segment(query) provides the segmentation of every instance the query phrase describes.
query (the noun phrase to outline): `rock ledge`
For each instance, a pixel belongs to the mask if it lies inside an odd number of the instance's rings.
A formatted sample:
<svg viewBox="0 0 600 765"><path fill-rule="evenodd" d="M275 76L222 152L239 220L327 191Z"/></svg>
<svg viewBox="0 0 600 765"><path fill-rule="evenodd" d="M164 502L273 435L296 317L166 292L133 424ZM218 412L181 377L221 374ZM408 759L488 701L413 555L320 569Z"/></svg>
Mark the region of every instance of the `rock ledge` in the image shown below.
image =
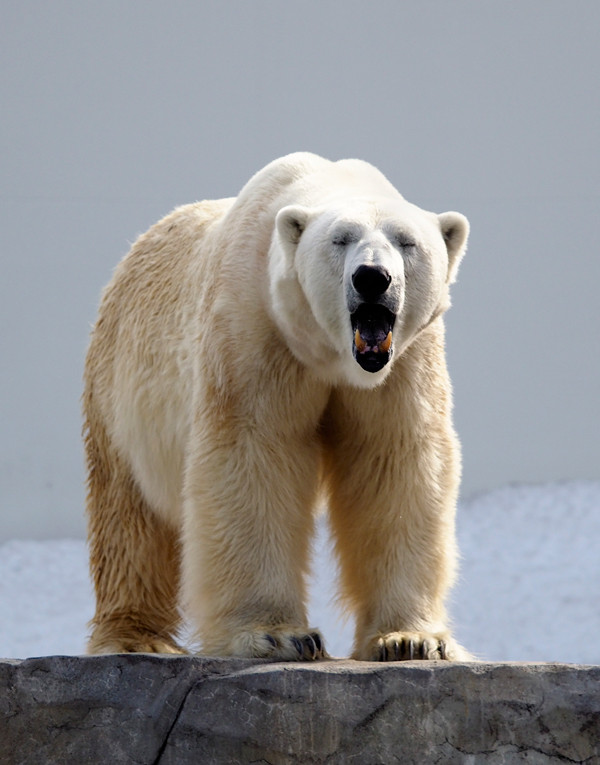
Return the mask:
<svg viewBox="0 0 600 765"><path fill-rule="evenodd" d="M0 763L134 763L138 764L204 763L354 763L368 765L378 763L427 764L478 763L600 763L600 667L546 664L451 664L443 662L378 664L336 660L306 664L145 655L116 655L97 657L54 657L0 661Z"/></svg>

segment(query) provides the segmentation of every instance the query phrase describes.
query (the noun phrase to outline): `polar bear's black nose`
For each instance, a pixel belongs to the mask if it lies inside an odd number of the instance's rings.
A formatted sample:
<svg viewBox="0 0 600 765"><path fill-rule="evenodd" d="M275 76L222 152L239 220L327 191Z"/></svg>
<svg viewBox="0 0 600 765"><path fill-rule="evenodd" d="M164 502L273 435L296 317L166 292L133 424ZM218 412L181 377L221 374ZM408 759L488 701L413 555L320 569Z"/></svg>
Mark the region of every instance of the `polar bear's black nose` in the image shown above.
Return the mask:
<svg viewBox="0 0 600 765"><path fill-rule="evenodd" d="M391 277L388 271L380 266L362 264L358 267L352 276L352 284L357 291L365 300L370 301L376 300L387 290L391 282Z"/></svg>

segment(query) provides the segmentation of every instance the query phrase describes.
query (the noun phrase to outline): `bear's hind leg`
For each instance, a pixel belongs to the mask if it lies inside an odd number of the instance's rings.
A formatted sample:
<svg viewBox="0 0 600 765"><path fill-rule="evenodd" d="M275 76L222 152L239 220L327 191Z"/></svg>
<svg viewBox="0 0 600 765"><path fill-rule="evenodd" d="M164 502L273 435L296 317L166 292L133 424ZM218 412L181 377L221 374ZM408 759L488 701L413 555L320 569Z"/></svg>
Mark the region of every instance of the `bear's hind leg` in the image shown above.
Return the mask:
<svg viewBox="0 0 600 765"><path fill-rule="evenodd" d="M126 466L110 446L102 427L87 428L86 446L89 473L87 505L90 570L96 594L96 612L91 622L92 632L86 649L90 654L139 652L162 653L185 653L174 640L180 621L177 603L179 580L180 549L177 531L154 514L147 504Z"/></svg>

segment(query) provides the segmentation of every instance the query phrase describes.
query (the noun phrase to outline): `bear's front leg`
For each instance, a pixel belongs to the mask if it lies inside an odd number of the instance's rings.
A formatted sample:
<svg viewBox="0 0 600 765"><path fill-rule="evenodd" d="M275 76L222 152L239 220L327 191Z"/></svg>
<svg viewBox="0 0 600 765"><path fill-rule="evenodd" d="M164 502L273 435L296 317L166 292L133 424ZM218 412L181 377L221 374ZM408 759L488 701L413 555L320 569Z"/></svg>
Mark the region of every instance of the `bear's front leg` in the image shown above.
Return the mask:
<svg viewBox="0 0 600 765"><path fill-rule="evenodd" d="M421 659L468 660L469 654L454 641L448 629L444 601L453 579L456 559L454 519L458 477L458 446L448 418L432 416L429 407L425 412L411 411L409 397L399 395L393 383L375 391L343 391L331 399L326 424L326 439L331 525L340 566L342 598L357 619L353 659L387 661Z"/></svg>
<svg viewBox="0 0 600 765"><path fill-rule="evenodd" d="M202 653L209 655L313 660L325 657L324 641L319 631L308 626L306 607L306 577L318 480L318 443L281 425L282 434L271 437L257 428L233 426L223 418L213 430L208 416L202 420L202 434L187 470L184 513L182 574L184 600L194 622Z"/></svg>

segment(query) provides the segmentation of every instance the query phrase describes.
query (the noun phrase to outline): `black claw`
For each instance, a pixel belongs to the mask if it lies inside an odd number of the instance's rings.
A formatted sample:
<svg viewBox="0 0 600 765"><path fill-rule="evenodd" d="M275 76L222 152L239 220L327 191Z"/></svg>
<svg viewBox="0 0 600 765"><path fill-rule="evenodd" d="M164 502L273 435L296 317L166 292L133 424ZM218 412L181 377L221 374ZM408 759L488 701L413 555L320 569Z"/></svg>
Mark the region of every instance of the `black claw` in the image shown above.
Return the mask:
<svg viewBox="0 0 600 765"><path fill-rule="evenodd" d="M388 660L388 654L387 647L385 641L382 641L379 652L379 661L383 661L384 662Z"/></svg>
<svg viewBox="0 0 600 765"><path fill-rule="evenodd" d="M265 639L275 648L279 647L277 642L273 636L269 634L265 634Z"/></svg>
<svg viewBox="0 0 600 765"><path fill-rule="evenodd" d="M414 642L411 638L408 642L408 656L409 660L413 660L414 658L414 651L415 645L414 647Z"/></svg>
<svg viewBox="0 0 600 765"><path fill-rule="evenodd" d="M406 638L402 638L400 645L400 659L402 660L406 660L408 652L408 641Z"/></svg>
<svg viewBox="0 0 600 765"><path fill-rule="evenodd" d="M304 656L304 648L303 644L300 639L294 636L290 639L301 658Z"/></svg>
<svg viewBox="0 0 600 765"><path fill-rule="evenodd" d="M446 660L447 658L447 647L445 641L440 641L439 644L439 651L441 658L441 659Z"/></svg>
<svg viewBox="0 0 600 765"><path fill-rule="evenodd" d="M422 641L419 648L419 655L421 660L423 660L427 659L427 654L426 641Z"/></svg>
<svg viewBox="0 0 600 765"><path fill-rule="evenodd" d="M399 642L395 639L392 644L393 654L394 654L394 658L396 661L400 660L401 656L401 648Z"/></svg>
<svg viewBox="0 0 600 765"><path fill-rule="evenodd" d="M311 635L307 635L303 641L305 646L309 652L309 658L313 660L316 659L317 653L317 647L316 643Z"/></svg>
<svg viewBox="0 0 600 765"><path fill-rule="evenodd" d="M323 650L323 645L321 637L317 632L309 634L311 638L315 644L317 651L318 654L322 654Z"/></svg>

